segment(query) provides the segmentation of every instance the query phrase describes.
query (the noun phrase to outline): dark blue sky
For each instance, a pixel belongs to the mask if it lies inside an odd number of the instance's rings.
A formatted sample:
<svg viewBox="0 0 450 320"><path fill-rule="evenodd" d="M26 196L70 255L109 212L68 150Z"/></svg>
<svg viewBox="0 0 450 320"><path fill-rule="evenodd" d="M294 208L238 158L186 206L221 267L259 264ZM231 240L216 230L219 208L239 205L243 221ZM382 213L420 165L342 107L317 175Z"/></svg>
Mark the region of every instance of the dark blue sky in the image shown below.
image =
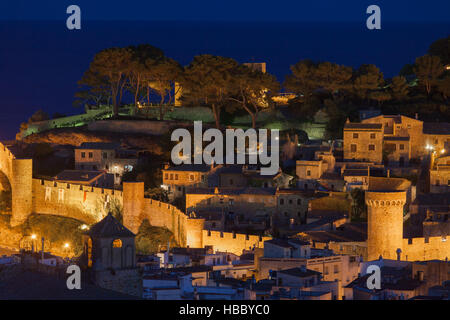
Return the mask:
<svg viewBox="0 0 450 320"><path fill-rule="evenodd" d="M2 0L0 4L0 20L66 20L66 7L72 4L80 5L82 12L82 18L89 20L230 20L240 20L311 21L363 21L367 18L365 12L368 5L375 4L380 6L382 13L382 20L391 21L442 22L449 21L450 9L450 0L318 0L305 1L301 0L159 0L120 0L116 1L96 0Z"/></svg>

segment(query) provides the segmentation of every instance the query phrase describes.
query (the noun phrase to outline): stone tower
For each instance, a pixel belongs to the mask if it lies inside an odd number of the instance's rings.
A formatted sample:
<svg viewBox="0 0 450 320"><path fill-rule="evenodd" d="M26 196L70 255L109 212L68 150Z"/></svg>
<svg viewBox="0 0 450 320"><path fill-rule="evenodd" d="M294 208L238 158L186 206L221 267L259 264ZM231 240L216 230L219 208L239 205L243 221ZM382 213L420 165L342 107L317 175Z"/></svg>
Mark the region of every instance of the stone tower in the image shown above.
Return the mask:
<svg viewBox="0 0 450 320"><path fill-rule="evenodd" d="M368 261L378 259L380 255L386 259L398 259L398 249L402 250L403 240L403 212L406 199L406 191L399 191L366 191L365 196L366 204L368 208L368 237L367 241L368 251Z"/></svg>
<svg viewBox="0 0 450 320"><path fill-rule="evenodd" d="M84 247L84 251L81 261L82 266L86 268L88 272L90 280L100 287L130 295L142 297L142 278L136 264L135 235L109 213L104 219L92 226L85 234L83 239Z"/></svg>
<svg viewBox="0 0 450 320"><path fill-rule="evenodd" d="M134 233L137 233L141 224L142 220L141 215L144 205L144 182L123 182L123 224Z"/></svg>
<svg viewBox="0 0 450 320"><path fill-rule="evenodd" d="M22 224L32 212L32 166L33 168L32 159L13 159L10 180L12 192L12 212L11 225L16 226Z"/></svg>

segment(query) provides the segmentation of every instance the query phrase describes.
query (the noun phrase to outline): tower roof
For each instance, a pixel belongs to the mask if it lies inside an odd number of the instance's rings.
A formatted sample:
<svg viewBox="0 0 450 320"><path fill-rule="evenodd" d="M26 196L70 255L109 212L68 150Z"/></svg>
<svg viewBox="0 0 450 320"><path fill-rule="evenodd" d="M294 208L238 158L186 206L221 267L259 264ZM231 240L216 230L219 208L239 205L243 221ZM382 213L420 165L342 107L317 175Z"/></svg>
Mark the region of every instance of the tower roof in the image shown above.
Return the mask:
<svg viewBox="0 0 450 320"><path fill-rule="evenodd" d="M111 212L99 222L91 226L91 228L85 233L91 236L98 237L135 237L135 234L133 233L124 226L113 216Z"/></svg>

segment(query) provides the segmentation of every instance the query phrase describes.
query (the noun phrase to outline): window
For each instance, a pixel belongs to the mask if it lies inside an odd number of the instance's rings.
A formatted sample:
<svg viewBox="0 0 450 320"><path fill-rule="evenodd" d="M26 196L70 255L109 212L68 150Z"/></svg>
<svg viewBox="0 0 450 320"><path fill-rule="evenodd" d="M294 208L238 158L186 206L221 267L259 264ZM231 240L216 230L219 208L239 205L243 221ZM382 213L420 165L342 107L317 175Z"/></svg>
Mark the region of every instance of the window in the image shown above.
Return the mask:
<svg viewBox="0 0 450 320"><path fill-rule="evenodd" d="M229 199L229 205L233 205L234 201L233 199Z"/></svg>
<svg viewBox="0 0 450 320"><path fill-rule="evenodd" d="M178 180L178 174L175 174L175 180Z"/></svg>
<svg viewBox="0 0 450 320"><path fill-rule="evenodd" d="M194 181L194 175L191 174L189 177L190 181Z"/></svg>
<svg viewBox="0 0 450 320"><path fill-rule="evenodd" d="M89 152L89 158L93 158L93 152Z"/></svg>
<svg viewBox="0 0 450 320"><path fill-rule="evenodd" d="M351 152L356 152L357 150L357 145L355 144L351 144Z"/></svg>
<svg viewBox="0 0 450 320"><path fill-rule="evenodd" d="M174 176L171 172L170 176L170 180L173 180Z"/></svg>
<svg viewBox="0 0 450 320"><path fill-rule="evenodd" d="M301 205L301 199L297 199L297 205Z"/></svg>
<svg viewBox="0 0 450 320"><path fill-rule="evenodd" d="M448 186L450 186L450 180L448 180Z"/></svg>
<svg viewBox="0 0 450 320"><path fill-rule="evenodd" d="M373 144L369 144L368 149L370 151L374 151L375 149L375 145Z"/></svg>
<svg viewBox="0 0 450 320"><path fill-rule="evenodd" d="M115 239L113 242L113 248L121 248L122 246L122 241L119 239Z"/></svg>
<svg viewBox="0 0 450 320"><path fill-rule="evenodd" d="M328 267L329 266L325 266L324 270L324 274L327 275L328 275L329 272Z"/></svg>
<svg viewBox="0 0 450 320"><path fill-rule="evenodd" d="M436 180L436 186L440 186L440 180Z"/></svg>
<svg viewBox="0 0 450 320"><path fill-rule="evenodd" d="M308 169L306 175L309 176L311 176L311 171L309 170Z"/></svg>
<svg viewBox="0 0 450 320"><path fill-rule="evenodd" d="M334 273L338 273L339 272L339 268L338 265L334 265Z"/></svg>
<svg viewBox="0 0 450 320"><path fill-rule="evenodd" d="M293 203L292 199L289 199L289 204L292 204Z"/></svg>
<svg viewBox="0 0 450 320"><path fill-rule="evenodd" d="M165 173L165 179L167 180L169 177L168 173Z"/></svg>
<svg viewBox="0 0 450 320"><path fill-rule="evenodd" d="M353 137L354 139L358 139L359 136L358 133L353 133Z"/></svg>
<svg viewBox="0 0 450 320"><path fill-rule="evenodd" d="M284 199L280 199L280 205L284 205Z"/></svg>
<svg viewBox="0 0 450 320"><path fill-rule="evenodd" d="M233 185L233 179L230 179L229 182L230 185Z"/></svg>
<svg viewBox="0 0 450 320"><path fill-rule="evenodd" d="M404 150L404 144L400 144L399 146L399 150Z"/></svg>
<svg viewBox="0 0 450 320"><path fill-rule="evenodd" d="M103 152L103 159L107 159L108 157L107 152Z"/></svg>
<svg viewBox="0 0 450 320"><path fill-rule="evenodd" d="M81 152L81 157L83 158L87 157L86 156L85 152Z"/></svg>
<svg viewBox="0 0 450 320"><path fill-rule="evenodd" d="M371 139L376 139L376 134L375 133L371 133L370 136Z"/></svg>

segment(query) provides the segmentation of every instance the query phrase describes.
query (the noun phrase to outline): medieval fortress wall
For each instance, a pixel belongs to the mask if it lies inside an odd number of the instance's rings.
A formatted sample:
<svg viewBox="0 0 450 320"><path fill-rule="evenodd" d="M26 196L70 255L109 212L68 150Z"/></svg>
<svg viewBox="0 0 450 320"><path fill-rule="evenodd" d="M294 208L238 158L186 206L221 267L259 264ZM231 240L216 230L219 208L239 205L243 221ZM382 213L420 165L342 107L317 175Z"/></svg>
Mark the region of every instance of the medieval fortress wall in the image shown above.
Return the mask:
<svg viewBox="0 0 450 320"><path fill-rule="evenodd" d="M407 191L397 190L394 188L390 190L366 191L365 195L366 203L368 210L368 237L367 241L368 261L378 259L380 255L386 259L397 259L399 254L401 260L415 261L416 260L422 261L435 259L444 260L450 257L450 239L444 236L424 238L413 238L409 239L403 238L403 211L407 196Z"/></svg>
<svg viewBox="0 0 450 320"><path fill-rule="evenodd" d="M0 143L0 175L7 178L0 181L9 181L12 194L12 210L11 225L15 226L25 222L28 216L33 213L57 215L74 218L89 224L100 220L109 211L108 204L114 202L123 208L123 221L125 226L136 233L144 219L148 219L151 225L168 228L174 235L179 245L193 247L214 246L215 250L225 251L241 254L242 250L257 247L262 248L265 240L271 239L267 237L204 230L204 220L189 217L172 205L144 197L144 184L140 182L123 183L123 191L71 184L32 178L32 159L17 159L7 147ZM444 237L403 239L403 209L406 197L406 191L400 190L378 191L366 191L366 203L368 207L368 259L377 259L381 255L386 258L396 259L400 248L401 259L414 260L445 259L450 257L450 241Z"/></svg>
<svg viewBox="0 0 450 320"><path fill-rule="evenodd" d="M32 178L32 159L17 159L7 147L0 143L0 175L7 177L1 181L9 182L11 190L12 196L12 210L11 225L15 226L24 223L29 215L33 213L64 216L82 221L89 224L99 221L107 214L111 204L122 207L124 225L136 234L143 220L147 218L152 226L165 227L171 231L180 246L201 247L208 245L214 246L215 250L228 251L237 254L241 254L243 249L247 249L254 246L263 247L263 242L259 237L240 234L209 232L204 229L204 219L191 219L181 211L172 205L144 197L144 184L140 182L129 182L123 184L123 190L116 190Z"/></svg>

